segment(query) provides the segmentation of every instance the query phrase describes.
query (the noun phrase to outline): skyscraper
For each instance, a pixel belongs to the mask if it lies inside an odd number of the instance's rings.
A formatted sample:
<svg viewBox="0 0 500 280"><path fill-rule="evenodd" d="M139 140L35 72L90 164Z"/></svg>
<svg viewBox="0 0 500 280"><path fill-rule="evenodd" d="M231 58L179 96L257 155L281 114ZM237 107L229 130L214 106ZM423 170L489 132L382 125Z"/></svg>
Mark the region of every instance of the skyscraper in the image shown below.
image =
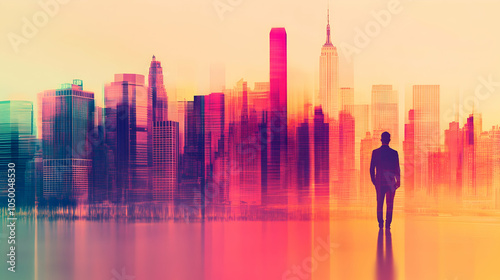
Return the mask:
<svg viewBox="0 0 500 280"><path fill-rule="evenodd" d="M352 107L354 104L354 89L352 88L342 88L340 89L339 104L339 111L342 110L347 110L347 108Z"/></svg>
<svg viewBox="0 0 500 280"><path fill-rule="evenodd" d="M391 134L391 146L397 150L399 146L399 99L397 91L393 90L392 85L372 85L371 108L371 119L372 123L373 137L380 139L380 136L385 130Z"/></svg>
<svg viewBox="0 0 500 280"><path fill-rule="evenodd" d="M34 206L35 202L35 185L25 181L25 175L27 171L29 162L32 160L35 154L35 147L36 143L34 129L33 103L28 101L0 101L0 112L2 112L0 119L0 165L5 168L5 174L0 180L2 187L0 194L4 198L0 205L7 205L7 193L8 185L7 166L14 163L15 177L16 206Z"/></svg>
<svg viewBox="0 0 500 280"><path fill-rule="evenodd" d="M449 198L457 202L461 196L462 192L462 170L463 148L463 136L462 132L459 127L459 123L455 121L449 124L449 129L445 131L445 151L447 152L449 165L449 169L446 175L449 176L447 192Z"/></svg>
<svg viewBox="0 0 500 280"><path fill-rule="evenodd" d="M321 107L316 107L314 117L314 178L315 198L318 203L328 203L330 194L330 181L329 138L329 124L325 120L325 115L324 115Z"/></svg>
<svg viewBox="0 0 500 280"><path fill-rule="evenodd" d="M338 177L339 183L337 187L341 201L345 202L345 201L354 199L356 195L356 182L354 181L355 169L355 121L352 115L345 111L340 111L339 118L339 173Z"/></svg>
<svg viewBox="0 0 500 280"><path fill-rule="evenodd" d="M179 123L174 121L158 121L154 124L153 137L153 162L152 173L153 201L173 201L174 196L177 192L179 179L178 177L179 173L178 167L179 163Z"/></svg>
<svg viewBox="0 0 500 280"><path fill-rule="evenodd" d="M352 115L353 116L355 120L355 124L356 140L359 141L363 138L365 137L367 132L370 132L369 127L369 105L367 104L358 104L354 105L347 105L345 111Z"/></svg>
<svg viewBox="0 0 500 280"><path fill-rule="evenodd" d="M287 149L287 36L285 28L273 28L270 33L270 121L269 125L270 149L268 171L267 194L269 199L266 201L270 203L286 204L286 174L287 167L286 163Z"/></svg>
<svg viewBox="0 0 500 280"><path fill-rule="evenodd" d="M491 134L492 140L492 153L493 159L492 158L493 171L492 169L493 175L493 188L495 200L495 208L498 209L500 208L500 129L498 125L497 125L492 128Z"/></svg>
<svg viewBox="0 0 500 280"><path fill-rule="evenodd" d="M151 109L153 110L153 114L149 117L151 122L162 121L168 120L168 100L167 95L164 84L162 67L160 61L157 61L154 55L150 64L148 79L148 91L149 97L151 101Z"/></svg>
<svg viewBox="0 0 500 280"><path fill-rule="evenodd" d="M311 155L310 147L312 143L310 139L309 119L305 119L297 128L297 182L298 190L299 202L308 202L308 198L310 190L311 182L310 178L311 174Z"/></svg>
<svg viewBox="0 0 500 280"><path fill-rule="evenodd" d="M54 200L65 204L88 203L88 195L89 185L92 181L90 176L92 165L92 136L94 125L94 92L83 91L83 82L75 79L72 84L63 84L60 89L46 91L41 93L43 154L43 196L50 201Z"/></svg>
<svg viewBox="0 0 500 280"><path fill-rule="evenodd" d="M215 203L220 203L227 202L229 198L229 190L228 185L230 172L226 172L227 166L226 144L227 144L225 133L225 95L222 93L212 93L204 97L204 107L202 112L204 121L204 134L203 145L205 146L204 151L205 175L206 187L209 188L210 196L210 202Z"/></svg>
<svg viewBox="0 0 500 280"><path fill-rule="evenodd" d="M429 178L428 161L430 153L438 151L440 142L439 118L440 90L439 85L414 85L413 90L414 130L414 159L415 191L422 190L421 195L429 195L430 190L425 188L430 185Z"/></svg>
<svg viewBox="0 0 500 280"><path fill-rule="evenodd" d="M404 171L403 184L405 188L405 194L406 202L408 202L414 197L415 185L415 122L414 111L412 108L408 113L408 123L405 124L404 137L403 145L404 157Z"/></svg>
<svg viewBox="0 0 500 280"><path fill-rule="evenodd" d="M319 104L323 109L323 111L327 117L327 119L338 118L339 86L339 59L337 49L331 42L329 18L329 11L328 9L326 42L321 49L319 74L320 78L319 85Z"/></svg>
<svg viewBox="0 0 500 280"><path fill-rule="evenodd" d="M371 155L376 143L369 132L366 132L365 137L361 139L360 146L360 198L362 203L366 205L372 205L376 201L373 199L373 185L371 181L369 169L371 160ZM356 122L357 125L357 119Z"/></svg>
<svg viewBox="0 0 500 280"><path fill-rule="evenodd" d="M108 188L111 202L117 203L138 202L147 200L149 195L148 144L148 97L147 90L144 84L144 76L137 74L115 74L113 82L105 86L104 92L106 143L109 150L107 157L109 172Z"/></svg>
<svg viewBox="0 0 500 280"><path fill-rule="evenodd" d="M181 178L182 185L179 189L179 195L181 200L187 204L191 204L204 203L204 187L205 183L204 178L205 174L204 151L205 147L204 142L204 136L205 128L203 111L204 109L204 96L195 96L193 101L186 101L185 118L185 141L182 165Z"/></svg>
<svg viewBox="0 0 500 280"><path fill-rule="evenodd" d="M149 153L149 162L151 178L151 186L153 193L153 199L156 201L173 201L174 195L177 192L179 179L178 176L179 152L179 122L168 121L168 97L165 89L163 73L161 63L153 55L149 70L148 83L149 106L148 123L151 133L148 134Z"/></svg>
<svg viewBox="0 0 500 280"><path fill-rule="evenodd" d="M89 189L89 203L101 203L109 200L108 192L109 182L109 175L108 173L110 164L107 159L109 148L105 140L105 109L101 107L96 106L96 120L97 125L94 130L94 134L95 142L93 146L92 173L92 188Z"/></svg>

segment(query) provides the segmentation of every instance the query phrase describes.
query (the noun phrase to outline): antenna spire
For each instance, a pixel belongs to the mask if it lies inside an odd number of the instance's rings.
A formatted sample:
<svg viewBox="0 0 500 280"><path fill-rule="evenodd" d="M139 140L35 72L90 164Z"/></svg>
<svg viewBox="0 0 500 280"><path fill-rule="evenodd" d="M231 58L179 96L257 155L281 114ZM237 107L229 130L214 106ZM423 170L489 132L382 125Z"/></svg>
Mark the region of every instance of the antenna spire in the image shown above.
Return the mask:
<svg viewBox="0 0 500 280"><path fill-rule="evenodd" d="M327 33L326 44L324 45L331 45L330 32L330 24L329 7L329 2L328 0L327 16Z"/></svg>

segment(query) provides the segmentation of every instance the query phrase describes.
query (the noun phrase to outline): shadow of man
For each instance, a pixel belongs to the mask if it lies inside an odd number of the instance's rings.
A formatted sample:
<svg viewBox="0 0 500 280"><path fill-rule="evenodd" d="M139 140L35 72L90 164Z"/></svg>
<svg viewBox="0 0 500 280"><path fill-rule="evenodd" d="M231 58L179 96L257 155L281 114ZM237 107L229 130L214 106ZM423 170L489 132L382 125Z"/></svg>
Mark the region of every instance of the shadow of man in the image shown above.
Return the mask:
<svg viewBox="0 0 500 280"><path fill-rule="evenodd" d="M392 236L390 230L385 230L385 255L384 252L384 232L381 228L378 233L377 245L376 264L376 279L392 280L395 279L394 273L395 275L394 265L392 245Z"/></svg>

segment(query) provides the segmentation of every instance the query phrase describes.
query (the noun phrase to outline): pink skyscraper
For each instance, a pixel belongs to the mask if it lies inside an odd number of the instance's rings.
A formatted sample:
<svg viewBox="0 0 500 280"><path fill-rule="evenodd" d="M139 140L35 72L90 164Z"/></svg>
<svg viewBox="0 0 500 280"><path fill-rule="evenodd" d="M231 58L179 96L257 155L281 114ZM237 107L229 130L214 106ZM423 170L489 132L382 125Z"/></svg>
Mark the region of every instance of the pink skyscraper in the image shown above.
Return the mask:
<svg viewBox="0 0 500 280"><path fill-rule="evenodd" d="M461 197L462 191L462 169L463 147L463 136L459 127L459 123L454 121L449 124L449 129L445 131L445 151L447 152L449 165L449 170L446 174L449 176L447 193L450 199L456 201Z"/></svg>
<svg viewBox="0 0 500 280"><path fill-rule="evenodd" d="M270 113L269 134L270 140L269 163L269 170L267 186L267 202L271 203L286 204L286 174L287 167L286 163L287 149L287 34L285 28L273 28L270 33Z"/></svg>
<svg viewBox="0 0 500 280"><path fill-rule="evenodd" d="M227 142L225 138L225 95L222 93L212 93L209 95L203 96L204 102L204 158L207 189L207 202L217 203L218 204L227 202L229 198L228 176L231 174L227 171L228 165L228 158L225 146Z"/></svg>

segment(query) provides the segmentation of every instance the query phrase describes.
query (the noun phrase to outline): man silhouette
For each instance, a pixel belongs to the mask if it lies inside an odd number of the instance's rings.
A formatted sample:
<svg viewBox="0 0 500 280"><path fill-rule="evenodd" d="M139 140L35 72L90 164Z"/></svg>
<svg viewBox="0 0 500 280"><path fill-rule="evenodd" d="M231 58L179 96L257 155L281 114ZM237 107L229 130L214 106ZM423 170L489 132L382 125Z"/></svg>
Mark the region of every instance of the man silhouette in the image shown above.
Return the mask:
<svg viewBox="0 0 500 280"><path fill-rule="evenodd" d="M395 192L400 186L400 169L398 152L389 147L390 135L388 132L383 132L381 138L382 146L377 149L373 150L370 167L370 174L372 183L375 185L377 197L377 217L379 225L379 228L383 228L384 221L383 218L383 210L384 198L387 197L386 229L390 229L390 225L392 221L393 205Z"/></svg>

